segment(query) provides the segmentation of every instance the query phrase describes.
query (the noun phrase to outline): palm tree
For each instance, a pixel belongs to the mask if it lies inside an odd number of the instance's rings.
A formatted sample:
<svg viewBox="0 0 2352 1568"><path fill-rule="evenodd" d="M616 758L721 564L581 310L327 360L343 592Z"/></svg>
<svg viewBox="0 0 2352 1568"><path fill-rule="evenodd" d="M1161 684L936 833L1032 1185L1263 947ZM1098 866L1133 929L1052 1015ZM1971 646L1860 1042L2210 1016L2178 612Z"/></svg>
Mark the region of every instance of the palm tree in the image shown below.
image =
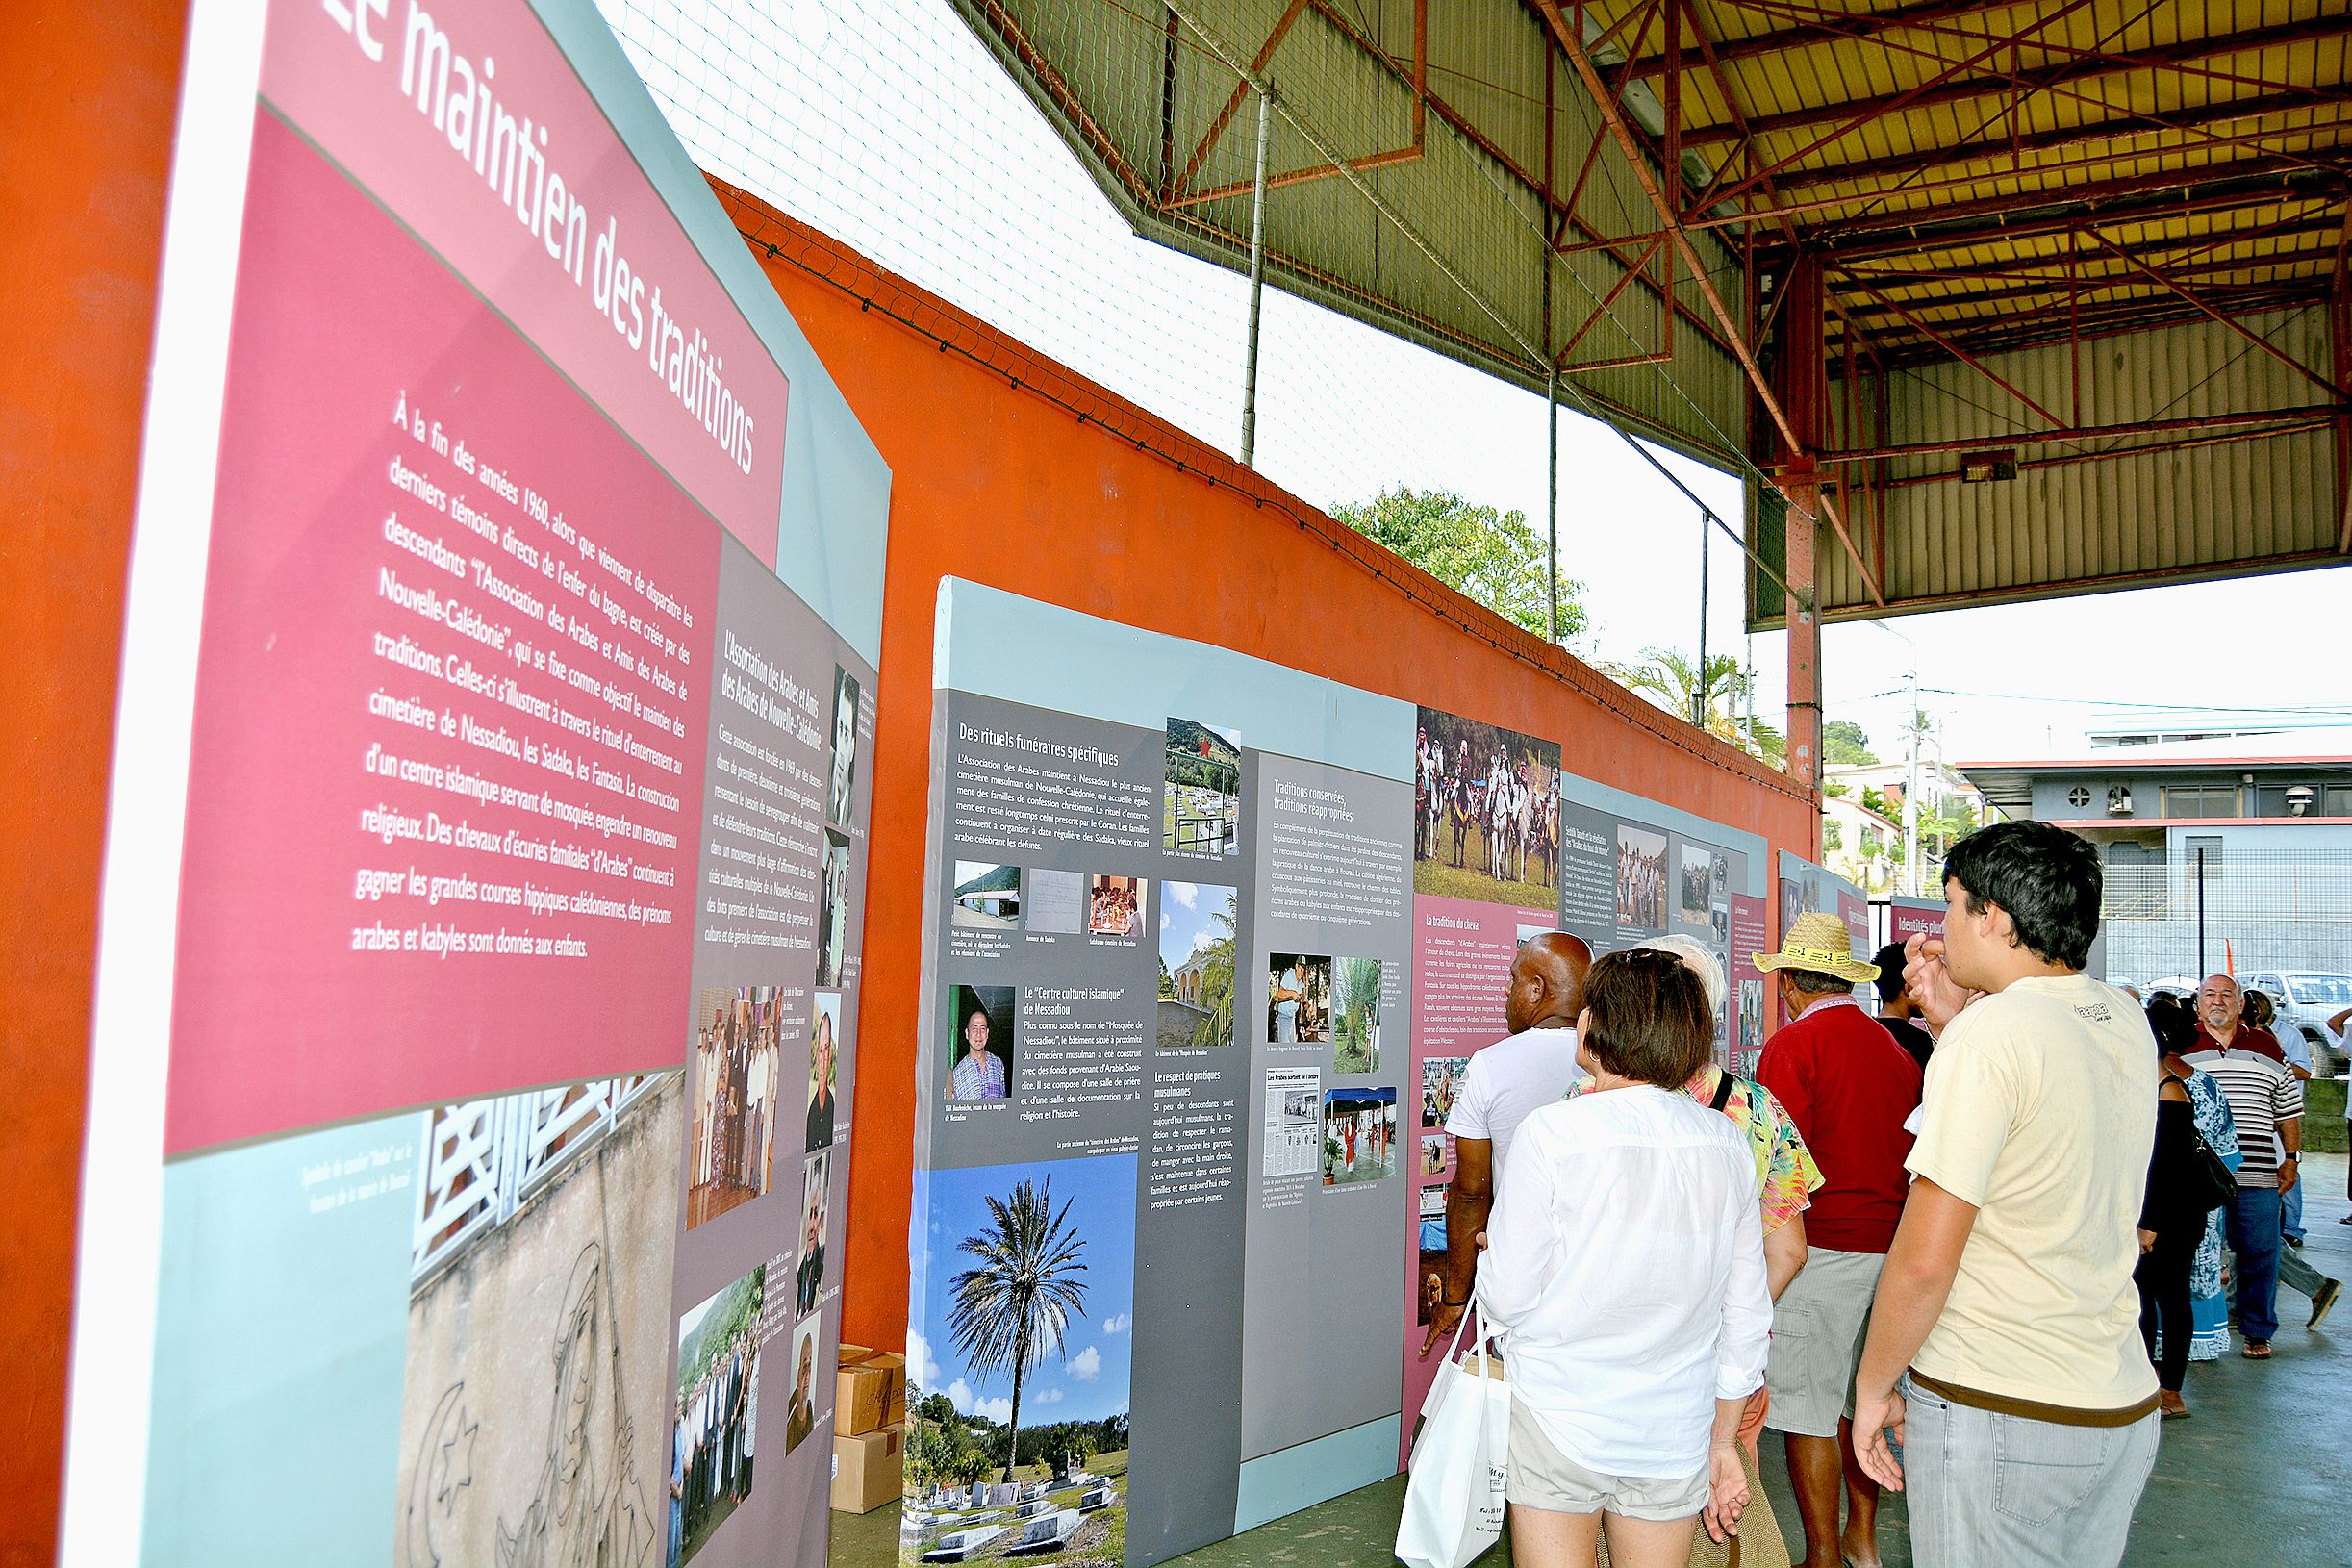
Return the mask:
<svg viewBox="0 0 2352 1568"><path fill-rule="evenodd" d="M1050 1179L1042 1183L1019 1182L1008 1200L989 1196L990 1227L960 1241L959 1249L980 1260L978 1266L960 1273L951 1280L950 1334L975 1378L1004 1370L1012 1377L1006 1482L1012 1481L1018 1458L1019 1416L1024 1377L1050 1353L1065 1354L1064 1334L1070 1316L1083 1311L1086 1284L1073 1277L1085 1273L1083 1239L1064 1228L1069 1201L1056 1212L1050 1206Z"/></svg>
<svg viewBox="0 0 2352 1568"><path fill-rule="evenodd" d="M1693 660L1680 650L1654 647L1643 649L1643 662L1633 665L1604 663L1601 670L1631 690L1648 696L1668 710L1766 762L1782 765L1785 746L1781 732L1742 712L1752 695L1755 678L1730 654L1708 656L1703 674Z"/></svg>
<svg viewBox="0 0 2352 1568"><path fill-rule="evenodd" d="M1234 985L1237 932L1235 910L1229 901L1222 903L1211 912L1215 934L1203 949L1204 956L1200 995L1208 1014L1196 1026L1194 1042L1203 1046L1223 1046L1233 1038Z"/></svg>

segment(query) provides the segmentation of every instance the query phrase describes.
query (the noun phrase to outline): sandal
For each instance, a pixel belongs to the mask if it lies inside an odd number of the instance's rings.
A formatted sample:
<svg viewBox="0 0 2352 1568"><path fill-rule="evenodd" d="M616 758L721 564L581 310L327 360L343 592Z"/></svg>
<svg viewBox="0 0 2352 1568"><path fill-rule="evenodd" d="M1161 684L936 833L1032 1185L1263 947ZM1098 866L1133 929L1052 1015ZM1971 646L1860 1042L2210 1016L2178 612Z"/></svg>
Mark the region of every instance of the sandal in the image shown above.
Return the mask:
<svg viewBox="0 0 2352 1568"><path fill-rule="evenodd" d="M2255 1359L2266 1359L2271 1357L2272 1353L2269 1342L2265 1340L2248 1340L2241 1351L2241 1354L2244 1358Z"/></svg>

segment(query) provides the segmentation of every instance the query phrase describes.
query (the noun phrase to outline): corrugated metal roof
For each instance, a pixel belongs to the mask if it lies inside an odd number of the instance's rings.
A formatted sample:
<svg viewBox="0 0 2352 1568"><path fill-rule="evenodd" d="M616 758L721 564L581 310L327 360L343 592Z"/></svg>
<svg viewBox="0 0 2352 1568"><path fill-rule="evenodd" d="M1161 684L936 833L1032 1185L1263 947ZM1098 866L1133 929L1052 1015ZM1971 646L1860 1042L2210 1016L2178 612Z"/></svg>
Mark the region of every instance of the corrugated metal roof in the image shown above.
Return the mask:
<svg viewBox="0 0 2352 1568"><path fill-rule="evenodd" d="M1580 187L1581 160L1604 130L1599 113L1554 45L1543 21L1515 0L1185 0L1174 10L1112 0L954 0L958 8L1084 159L1103 190L1141 233L1238 269L1248 262L1256 108L1234 66L1247 65L1274 88L1279 106L1270 142L1266 242L1269 278L1289 289L1540 392L1548 365L1561 362L1577 389L1623 422L1722 466L1744 464L1748 414L1743 371L1683 266L1671 267L1679 313L1670 331L1664 254L1629 281L1644 244L1623 238L1656 227L1655 212L1629 163L1606 147ZM1704 238L1703 262L1738 297L1739 255L1719 237ZM1330 170L1326 151L1357 165L1352 176Z"/></svg>
<svg viewBox="0 0 2352 1568"><path fill-rule="evenodd" d="M1828 474L1835 536L1817 544L1823 613L1844 616L2311 563L2352 544L2351 345L2328 341L2324 309L2352 247L2352 4L2335 0L954 0L1144 233L1238 267L1247 259L1255 102L1242 79L1269 83L1280 107L1268 221L1271 274L1288 287L1534 388L1554 362L1619 419L1731 467ZM1958 484L1960 443L2021 443L2013 481ZM1781 506L1752 487L1752 553L1777 570ZM1820 277L1825 325L1783 311L1790 276ZM1752 620L1778 618L1778 591L1752 573Z"/></svg>

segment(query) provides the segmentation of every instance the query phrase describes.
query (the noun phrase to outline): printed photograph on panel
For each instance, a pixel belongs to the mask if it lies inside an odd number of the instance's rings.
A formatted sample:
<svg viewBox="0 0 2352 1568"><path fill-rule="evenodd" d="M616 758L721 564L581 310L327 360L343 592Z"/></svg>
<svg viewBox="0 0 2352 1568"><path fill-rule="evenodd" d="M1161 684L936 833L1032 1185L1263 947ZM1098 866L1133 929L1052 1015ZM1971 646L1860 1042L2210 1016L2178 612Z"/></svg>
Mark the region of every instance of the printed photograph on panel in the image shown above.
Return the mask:
<svg viewBox="0 0 2352 1568"><path fill-rule="evenodd" d="M953 927L1009 932L1019 928L1022 909L1021 869L1017 866L987 862L956 861L953 868L950 919Z"/></svg>
<svg viewBox="0 0 2352 1568"><path fill-rule="evenodd" d="M860 696L860 683L846 669L836 666L833 703L832 743L827 794L827 822L845 828L848 825L854 790L857 740L857 719Z"/></svg>
<svg viewBox="0 0 2352 1568"><path fill-rule="evenodd" d="M1542 909L1557 907L1560 749L1556 744L1426 707L1420 709L1415 760L1415 892Z"/></svg>
<svg viewBox="0 0 2352 1568"><path fill-rule="evenodd" d="M1026 871L1023 889L1022 923L1026 930L1055 934L1074 934L1079 932L1086 913L1086 874L1082 873L1031 867Z"/></svg>
<svg viewBox="0 0 2352 1568"><path fill-rule="evenodd" d="M1140 934L1147 880L1131 876L1099 873L1088 878L1088 935L1116 940L1131 940Z"/></svg>
<svg viewBox="0 0 2352 1568"><path fill-rule="evenodd" d="M1715 890L1714 868L1721 859L1704 847L1685 843L1681 849L1679 919L1682 925L1711 932Z"/></svg>
<svg viewBox="0 0 2352 1568"><path fill-rule="evenodd" d="M1421 1125L1426 1128L1442 1128L1451 1111L1468 1064L1468 1057L1434 1057L1424 1060L1422 1074L1422 1110Z"/></svg>
<svg viewBox="0 0 2352 1568"><path fill-rule="evenodd" d="M829 1223L830 1151L819 1154L806 1161L798 1242L799 1260L795 1277L795 1315L812 1313L822 1301L825 1277Z"/></svg>
<svg viewBox="0 0 2352 1568"><path fill-rule="evenodd" d="M793 1370L794 1382L788 1398L785 1454L793 1453L814 1430L818 1420L815 1405L821 1390L816 1374L817 1349L822 1318L813 1315L795 1328L788 1364Z"/></svg>
<svg viewBox="0 0 2352 1568"><path fill-rule="evenodd" d="M948 1100L963 1101L1003 1100L1011 1097L1016 1048L1015 1031L1016 994L1014 987L958 985L950 988L945 1055L952 1052L946 1091Z"/></svg>
<svg viewBox="0 0 2352 1568"><path fill-rule="evenodd" d="M615 1562L658 1562L668 1515L664 1444L671 1414L665 1381L672 1335L670 1299L686 1094L682 1073L673 1070L437 1107L418 1114L417 1223L405 1343L394 1560L406 1565L571 1560L582 1542L599 1542Z"/></svg>
<svg viewBox="0 0 2352 1568"><path fill-rule="evenodd" d="M1237 891L1231 886L1169 880L1161 882L1158 919L1159 959L1157 1043L1161 1049L1229 1046L1235 1037Z"/></svg>
<svg viewBox="0 0 2352 1568"><path fill-rule="evenodd" d="M1665 925L1666 835L1629 824L1620 824L1617 833L1617 921L1620 925L1663 931Z"/></svg>
<svg viewBox="0 0 2352 1568"><path fill-rule="evenodd" d="M1442 1133L1423 1134L1421 1141L1421 1174L1426 1176L1443 1176L1446 1169L1446 1139Z"/></svg>
<svg viewBox="0 0 2352 1568"><path fill-rule="evenodd" d="M682 1315L677 1324L677 1367L670 1498L670 1562L689 1562L752 1491L762 1317L767 1271L762 1264Z"/></svg>
<svg viewBox="0 0 2352 1568"><path fill-rule="evenodd" d="M1328 956L1277 952L1270 956L1266 984L1266 1039L1277 1044L1326 1043L1330 1039L1332 962Z"/></svg>
<svg viewBox="0 0 2352 1568"><path fill-rule="evenodd" d="M1446 1188L1439 1184L1421 1188L1417 1225L1416 1323L1426 1327L1434 1317L1444 1298L1447 1261Z"/></svg>
<svg viewBox="0 0 2352 1568"><path fill-rule="evenodd" d="M1361 1075L1378 1072L1380 1060L1380 962L1375 959L1341 957L1333 965L1332 1014L1333 1072L1338 1075Z"/></svg>
<svg viewBox="0 0 2352 1568"><path fill-rule="evenodd" d="M1312 1068L1272 1068L1266 1072L1264 1175L1268 1177L1312 1175L1316 1168L1321 1146L1322 1119L1318 1071Z"/></svg>
<svg viewBox="0 0 2352 1568"><path fill-rule="evenodd" d="M1761 979L1748 978L1740 980L1738 994L1739 1048L1742 1052L1756 1051L1761 1049L1764 1019L1764 988Z"/></svg>
<svg viewBox="0 0 2352 1568"><path fill-rule="evenodd" d="M842 999L839 992L817 992L813 997L806 1099L805 1152L824 1149L834 1143L839 1046L839 1022Z"/></svg>
<svg viewBox="0 0 2352 1568"><path fill-rule="evenodd" d="M1326 1091L1324 1109L1324 1185L1330 1186L1376 1180L1394 1175L1396 1167L1396 1091L1392 1088L1367 1087Z"/></svg>
<svg viewBox="0 0 2352 1568"><path fill-rule="evenodd" d="M936 1254L969 1264L943 1263L927 1289L907 1344L908 1403L900 1551L902 1564L1031 1558L1122 1568L1125 1551L1130 1352L1133 1306L1136 1155L1123 1155L928 1172L928 1215Z"/></svg>
<svg viewBox="0 0 2352 1568"><path fill-rule="evenodd" d="M820 872L820 892L817 937L818 958L815 983L820 986L836 986L843 983L847 953L847 905L849 895L849 842L847 833L829 829L824 832L825 849Z"/></svg>
<svg viewBox="0 0 2352 1568"><path fill-rule="evenodd" d="M768 1191L778 1135L779 1103L783 991L779 986L702 990L698 998L693 1059L694 1117L690 1158L689 1228L695 1227Z"/></svg>
<svg viewBox="0 0 2352 1568"><path fill-rule="evenodd" d="M1172 716L1167 720L1164 786L1162 847L1166 852L1213 858L1237 854L1241 778L1240 732Z"/></svg>

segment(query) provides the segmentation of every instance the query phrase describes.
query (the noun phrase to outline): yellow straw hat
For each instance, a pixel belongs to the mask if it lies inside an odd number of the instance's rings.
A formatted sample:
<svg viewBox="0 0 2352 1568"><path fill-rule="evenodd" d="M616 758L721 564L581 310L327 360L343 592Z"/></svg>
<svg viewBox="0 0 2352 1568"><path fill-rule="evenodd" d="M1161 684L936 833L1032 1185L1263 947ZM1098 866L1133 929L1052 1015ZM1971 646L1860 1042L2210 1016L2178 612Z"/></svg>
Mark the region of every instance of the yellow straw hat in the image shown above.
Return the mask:
<svg viewBox="0 0 2352 1568"><path fill-rule="evenodd" d="M1858 982L1876 979L1880 974L1875 964L1853 956L1850 932L1835 915L1817 911L1802 913L1784 938L1782 949L1777 953L1758 954L1753 961L1758 969L1767 973L1792 969L1827 974L1843 980Z"/></svg>

